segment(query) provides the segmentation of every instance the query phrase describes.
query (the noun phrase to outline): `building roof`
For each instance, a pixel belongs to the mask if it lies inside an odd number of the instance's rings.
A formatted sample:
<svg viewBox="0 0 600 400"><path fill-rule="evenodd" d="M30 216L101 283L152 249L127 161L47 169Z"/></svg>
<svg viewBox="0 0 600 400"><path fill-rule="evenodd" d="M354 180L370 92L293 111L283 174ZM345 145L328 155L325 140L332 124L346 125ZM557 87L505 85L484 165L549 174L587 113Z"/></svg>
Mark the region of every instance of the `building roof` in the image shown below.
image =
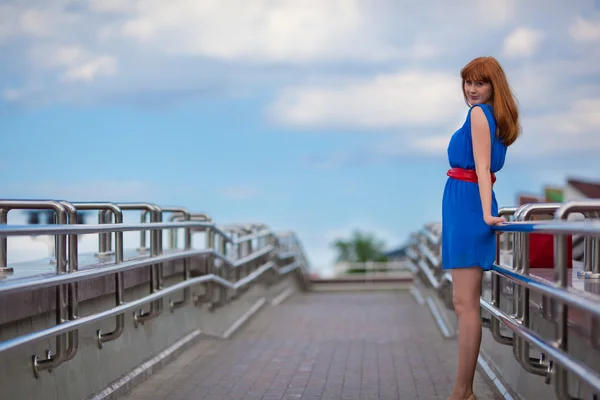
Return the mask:
<svg viewBox="0 0 600 400"><path fill-rule="evenodd" d="M406 256L406 250L407 246L405 244L404 246L396 248L386 252L385 255L386 257L391 258L398 257L402 257Z"/></svg>
<svg viewBox="0 0 600 400"><path fill-rule="evenodd" d="M519 193L518 196L518 201L519 205L522 205L530 203L539 203L543 201L541 200L539 196L528 194Z"/></svg>
<svg viewBox="0 0 600 400"><path fill-rule="evenodd" d="M568 179L567 181L568 185L574 188L588 198L593 199L600 199L600 182L594 182L584 181L576 179Z"/></svg>

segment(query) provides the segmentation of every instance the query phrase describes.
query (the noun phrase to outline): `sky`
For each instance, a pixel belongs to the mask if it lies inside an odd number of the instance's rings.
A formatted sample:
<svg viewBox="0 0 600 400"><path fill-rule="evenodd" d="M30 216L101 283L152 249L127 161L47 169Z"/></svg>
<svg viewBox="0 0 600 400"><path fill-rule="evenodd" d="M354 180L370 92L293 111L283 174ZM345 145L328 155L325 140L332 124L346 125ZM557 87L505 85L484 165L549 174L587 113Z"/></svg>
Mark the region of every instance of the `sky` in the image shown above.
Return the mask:
<svg viewBox="0 0 600 400"><path fill-rule="evenodd" d="M313 268L327 268L335 259L332 240L349 237L354 229L368 230L384 240L390 250L403 244L410 233L441 217L441 198L448 168L446 149L450 136L464 122L467 110L461 93L460 68L477 56L495 56L501 63L519 103L523 134L509 150L505 166L497 175L496 194L500 207L516 205L518 192L541 193L545 185L563 185L568 177L600 181L600 0L463 0L451 3L444 0L169 0L0 0L0 186L3 199L48 198L75 201L144 201L209 213L218 223L261 222L276 230L294 230L302 241ZM9 241L9 261L40 253L46 247L27 238ZM22 223L23 215L11 211L8 223ZM83 248L92 248L98 244L90 239Z"/></svg>

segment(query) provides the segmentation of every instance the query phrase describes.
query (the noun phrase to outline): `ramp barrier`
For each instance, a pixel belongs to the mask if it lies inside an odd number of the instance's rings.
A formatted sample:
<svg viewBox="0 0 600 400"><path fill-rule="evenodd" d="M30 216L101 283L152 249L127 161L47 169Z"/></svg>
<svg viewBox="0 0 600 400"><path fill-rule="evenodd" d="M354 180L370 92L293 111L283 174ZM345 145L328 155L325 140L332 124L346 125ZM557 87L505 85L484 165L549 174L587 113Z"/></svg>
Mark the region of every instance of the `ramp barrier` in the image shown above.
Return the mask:
<svg viewBox="0 0 600 400"><path fill-rule="evenodd" d="M497 232L497 257L491 273L485 273L481 299L483 326L489 328L496 342L511 347L513 355L524 372L542 377L545 383L553 386L557 399L600 399L600 346L598 323L600 316L600 223L597 219L600 208L600 201L575 201L562 204L552 203L539 203L501 209L499 213L507 218L508 222L494 227ZM449 272L444 270L441 261L441 224L431 223L412 235L407 254L416 269L419 281L435 292L448 308L452 309L452 278ZM530 234L553 234L554 255L553 264L541 269L529 269ZM569 237L573 238L573 260L568 260L567 243ZM551 216L550 220L533 221L539 215ZM538 357L531 357L532 347L541 353ZM513 334L503 334L500 328L509 330ZM576 250L578 245L584 254Z"/></svg>
<svg viewBox="0 0 600 400"><path fill-rule="evenodd" d="M55 346L43 355L31 354L31 371L37 379L43 371L51 371L77 356L80 347L78 331L84 327L98 325L101 320L114 318L116 328L110 332L97 331L97 346L101 350L122 336L127 330L156 319L166 308L172 313L192 303L197 306L208 305L212 311L231 302L250 287L259 283L269 285L292 273L296 274L302 286L306 288L308 263L298 238L292 232L276 233L263 224L241 224L218 226L208 214L192 213L183 207L162 207L149 203L72 202L49 200L0 200L0 304L8 311L17 294L52 289L55 305L38 305L55 311L55 322L52 326L41 328L3 340L0 335L0 356L9 351L44 339L55 338ZM55 266L54 271L41 273L24 265L7 265L7 237L49 235L54 237L54 256L48 263ZM114 288L114 305L107 309L97 310L84 316L79 315L78 305L81 295L80 286L106 277ZM53 210L57 223L46 225L7 225L7 212L17 210ZM98 253L93 256L94 263L81 265L80 260L85 258L78 250L78 236L84 234L98 234ZM129 278L148 285L144 296L133 298L126 298L124 273L129 273ZM98 224L77 224L77 213L81 210L98 210ZM123 232L140 232L140 244L136 250L124 249ZM123 223L124 210L140 211L140 223ZM192 236L199 232L204 233L206 244L204 248L193 248ZM133 327L125 324L125 313L133 313ZM183 248L178 248L177 239L179 231L183 231L184 243ZM200 286L204 289L202 294L193 296L191 289ZM169 234L169 247L163 246L163 234ZM172 214L169 222L162 222L167 213ZM172 283L165 285L167 275ZM134 286L136 282L130 281L128 287ZM146 240L149 236L149 248Z"/></svg>

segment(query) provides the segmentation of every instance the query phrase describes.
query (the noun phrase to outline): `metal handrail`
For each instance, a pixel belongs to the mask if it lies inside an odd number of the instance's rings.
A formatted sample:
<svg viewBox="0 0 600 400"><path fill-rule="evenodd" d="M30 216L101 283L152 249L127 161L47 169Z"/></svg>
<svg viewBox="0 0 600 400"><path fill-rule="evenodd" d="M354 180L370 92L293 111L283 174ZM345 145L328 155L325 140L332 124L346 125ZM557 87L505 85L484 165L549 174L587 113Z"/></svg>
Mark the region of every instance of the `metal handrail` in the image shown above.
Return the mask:
<svg viewBox="0 0 600 400"><path fill-rule="evenodd" d="M547 221L524 222L506 222L490 227L494 230L500 232L514 232L537 233L560 234L568 235L571 234L579 234L589 236L600 237L600 221L570 222L558 222L554 220L545 220Z"/></svg>
<svg viewBox="0 0 600 400"><path fill-rule="evenodd" d="M74 223L73 219L76 215L72 206L61 201L49 200L0 200L0 224L7 224L7 214L12 210L19 209L46 209L54 211L56 215L56 221L61 224ZM40 360L34 355L34 371L43 370L50 370L68 359L72 358L77 349L78 338L61 335L56 337L56 355L48 351L45 359ZM71 286L67 293L64 286L56 286L56 323L60 324L70 317L76 317L75 304L71 302L71 308L65 303L67 299L74 300L74 296L70 296ZM58 274L70 272L67 268L67 234L59 233L55 241L55 257ZM0 272L13 272L7 265L7 238L0 236ZM76 260L72 260L69 269L77 269ZM78 245L76 239L74 245ZM71 240L70 245L74 244Z"/></svg>
<svg viewBox="0 0 600 400"><path fill-rule="evenodd" d="M558 343L549 342L533 331L528 328L523 328L520 323L513 317L507 315L484 300L480 298L480 304L496 318L498 318L514 332L522 338L537 347L541 350L546 353L558 364L566 366L569 371L573 373L579 378L591 386L595 390L600 392L600 375L582 363L570 356L569 354L558 349L556 345Z"/></svg>
<svg viewBox="0 0 600 400"><path fill-rule="evenodd" d="M55 286L65 284L83 281L83 280L97 278L116 273L124 272L130 270L159 263L174 261L184 258L188 258L197 257L203 255L212 255L217 257L223 261L225 266L235 268L247 262L260 257L268 252L258 251L254 257L237 260L233 260L214 249L198 249L166 254L154 257L150 257L143 259L137 259L117 264L86 269L67 274L63 274L32 280L20 280L13 282L3 282L0 286L0 295L3 295Z"/></svg>
<svg viewBox="0 0 600 400"><path fill-rule="evenodd" d="M83 224L73 225L63 224L41 225L0 225L0 237L9 236L59 235L66 234L88 234L103 233L122 232L146 230L161 230L171 228L197 228L202 227L209 228L217 232L221 232L230 243L234 241L215 224L207 222L195 221L184 221L182 222L166 222L134 223L108 224Z"/></svg>
<svg viewBox="0 0 600 400"><path fill-rule="evenodd" d="M304 271L307 267L307 262L295 235L291 236L293 243L288 250L293 250L294 260L284 267L279 268L271 255L262 266L256 265L256 261L272 253L279 259L279 243L277 235L262 224L246 224L237 226L231 234L216 226L209 217L199 221L191 221L189 216L198 216L181 207L168 207L162 208L150 203L71 203L64 201L0 201L0 242L5 243L7 237L20 236L53 235L61 239L56 241L57 274L50 276L46 274L18 280L7 280L0 283L0 295L51 287L57 287L57 324L53 327L25 335L0 343L0 352L40 339L57 336L57 355L48 351L47 359L39 360L35 354L33 360L34 375L38 378L40 370L54 368L75 356L78 348L78 327L113 316L117 317L115 331L104 334L98 329L96 338L101 349L106 342L119 338L124 329L124 311L135 309L134 325L157 317L162 311L163 297L183 289L183 300L169 303L172 311L189 303L191 287L201 283L208 284L204 295L195 299L197 306L207 300L213 306L219 306L234 298L237 292L271 269L281 276L299 268ZM117 280L115 294L116 306L106 311L79 318L77 314L76 286L78 282L113 274ZM115 263L111 265L105 265L79 270L77 264L78 256L77 235L90 233L100 235L100 252L111 253L110 234L116 233ZM59 216L58 225L6 225L6 213L13 208L37 208L52 208ZM125 302L122 281L122 272L151 266L150 293L138 299ZM146 257L123 261L123 231L150 231L151 248ZM185 250L163 254L162 237L163 229L185 229ZM163 289L162 267L165 262L182 260L184 264L183 281ZM219 260L219 264L209 265L202 276L191 278L189 259L202 256L212 260ZM75 225L78 209L99 209L99 225ZM137 210L151 215L151 223L123 224L122 219L122 210ZM191 233L199 230L208 232L206 249L191 249ZM245 247L247 253L231 259L228 245ZM162 212L172 212L176 216L183 217L184 221L162 222ZM213 283L220 287L218 301L213 301ZM136 308L148 303L152 306L148 312L138 312ZM114 224L105 217L111 211L116 219ZM0 245L0 256L6 256L6 248ZM233 271L234 280L227 279L228 271ZM257 241L258 247L253 249L252 241ZM140 246L145 247L144 235ZM5 268L0 273L11 272Z"/></svg>
<svg viewBox="0 0 600 400"><path fill-rule="evenodd" d="M134 300L108 310L82 317L75 320L66 322L47 329L8 340L0 343L0 353L20 346L25 344L66 333L89 324L95 322L135 309L140 306L152 301L158 300L168 295L180 290L203 283L212 282L234 289L247 285L268 270L272 270L279 272L283 275L299 267L299 263L293 262L281 269L277 269L272 261L267 263L250 275L238 282L231 282L213 274L205 275L187 280L173 285L139 299Z"/></svg>
<svg viewBox="0 0 600 400"><path fill-rule="evenodd" d="M555 376L554 385L557 396L561 399L572 399L568 387L568 372L572 373L596 392L600 394L600 373L582 362L573 358L568 351L568 311L572 306L595 318L600 318L600 304L596 298L568 288L567 273L567 236L580 234L589 240L586 244L586 270L591 269L586 277L595 277L600 270L600 244L600 221L588 221L588 217L595 218L600 210L600 201L577 201L563 204L553 203L539 203L501 209L503 215L514 215L516 221L499 224L491 228L498 233L513 233L513 266L505 266L500 263L500 235L498 235L496 263L492 266L492 298L490 302L480 297L481 308L491 313L492 319L491 329L495 340L506 345L512 345L515 357L527 372L546 376L546 383L550 382L550 375ZM529 275L528 254L528 234L552 234L555 238L555 259L554 268L557 281L553 283ZM543 298L550 298L558 303L558 330L555 340L546 340L531 330L529 320L529 292L530 288L541 293ZM518 285L515 292L515 315L508 315L500 309L500 276ZM413 257L427 279L431 280L431 272L424 260L430 257L431 249L426 246L413 246L412 250L417 253ZM528 221L530 214L548 213L554 216L554 220L538 221ZM529 356L529 344L543 350L542 358L532 360ZM567 221L569 214L574 212L582 212L587 219L583 221ZM500 321L513 331L513 337L505 337L500 334ZM424 229L419 232L430 244L435 244L429 234L425 234ZM594 254L587 254L591 250Z"/></svg>

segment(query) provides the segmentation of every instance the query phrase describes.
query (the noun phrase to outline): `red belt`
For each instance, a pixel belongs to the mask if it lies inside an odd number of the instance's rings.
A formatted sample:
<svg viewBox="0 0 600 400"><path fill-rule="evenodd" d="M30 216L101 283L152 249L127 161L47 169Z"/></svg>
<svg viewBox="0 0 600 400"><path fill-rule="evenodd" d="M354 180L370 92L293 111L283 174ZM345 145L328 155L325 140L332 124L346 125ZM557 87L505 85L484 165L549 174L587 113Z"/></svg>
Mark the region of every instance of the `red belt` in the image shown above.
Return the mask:
<svg viewBox="0 0 600 400"><path fill-rule="evenodd" d="M478 178L475 170L473 169L452 168L448 170L447 175L450 177L467 182L478 183ZM496 177L494 173L491 173L491 183L494 184L496 180Z"/></svg>

